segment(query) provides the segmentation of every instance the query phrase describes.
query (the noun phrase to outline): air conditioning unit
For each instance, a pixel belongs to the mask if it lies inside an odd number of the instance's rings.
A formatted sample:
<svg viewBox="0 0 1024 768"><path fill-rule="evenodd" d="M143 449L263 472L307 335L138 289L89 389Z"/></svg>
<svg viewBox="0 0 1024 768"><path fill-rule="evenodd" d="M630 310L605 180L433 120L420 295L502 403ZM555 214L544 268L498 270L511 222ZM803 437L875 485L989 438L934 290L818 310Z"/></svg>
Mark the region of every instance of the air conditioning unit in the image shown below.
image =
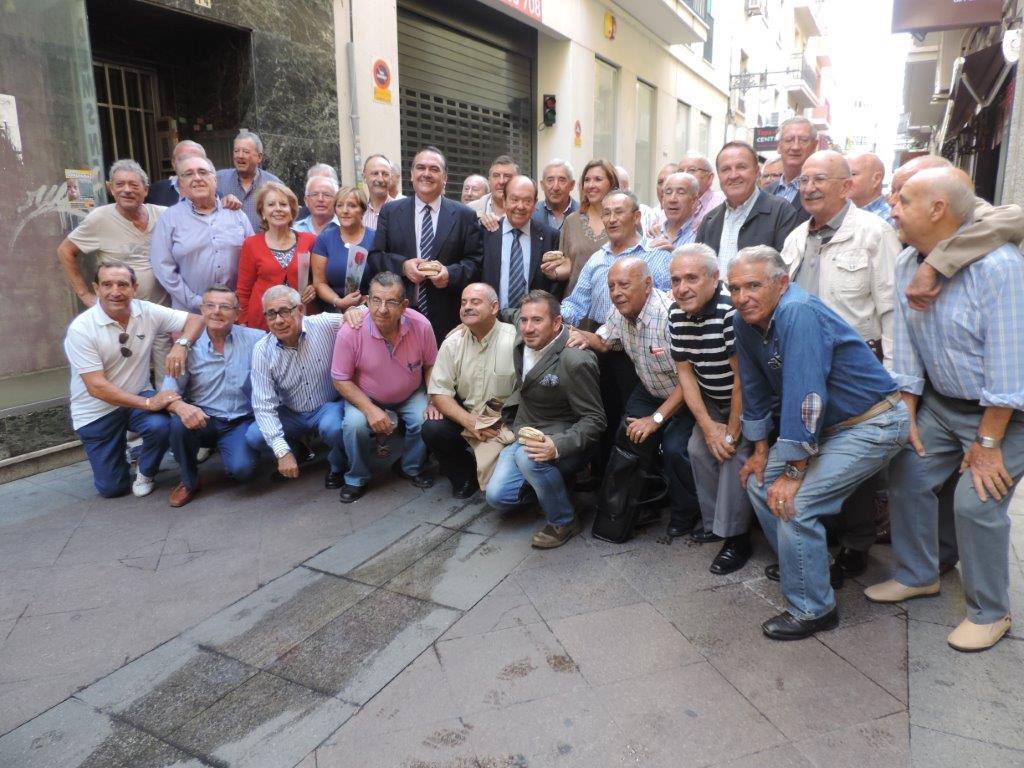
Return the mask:
<svg viewBox="0 0 1024 768"><path fill-rule="evenodd" d="M746 0L746 12L747 16L763 15L765 12L765 4L766 0Z"/></svg>

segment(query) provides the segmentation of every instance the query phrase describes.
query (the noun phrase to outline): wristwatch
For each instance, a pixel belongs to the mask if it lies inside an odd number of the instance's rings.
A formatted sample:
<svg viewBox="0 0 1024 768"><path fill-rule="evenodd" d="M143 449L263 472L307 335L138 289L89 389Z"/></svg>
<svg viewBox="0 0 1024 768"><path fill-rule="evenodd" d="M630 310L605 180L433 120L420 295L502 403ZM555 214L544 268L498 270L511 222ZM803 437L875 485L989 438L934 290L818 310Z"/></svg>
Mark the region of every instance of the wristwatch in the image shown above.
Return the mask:
<svg viewBox="0 0 1024 768"><path fill-rule="evenodd" d="M734 445L736 441L730 433L727 433L724 439L724 442L728 445Z"/></svg>
<svg viewBox="0 0 1024 768"><path fill-rule="evenodd" d="M795 480L802 480L806 473L806 469L800 469L792 464L786 462L784 469L785 475L789 478Z"/></svg>
<svg viewBox="0 0 1024 768"><path fill-rule="evenodd" d="M1000 447L1002 442L1002 438L996 438L985 436L978 434L974 440L982 447L991 449Z"/></svg>
<svg viewBox="0 0 1024 768"><path fill-rule="evenodd" d="M180 336L175 342L175 344L183 347L186 349L190 349L192 345L192 342L184 336Z"/></svg>
<svg viewBox="0 0 1024 768"><path fill-rule="evenodd" d="M655 411L652 416L652 420L653 420L655 424L661 425L664 420L664 416L659 411Z"/></svg>

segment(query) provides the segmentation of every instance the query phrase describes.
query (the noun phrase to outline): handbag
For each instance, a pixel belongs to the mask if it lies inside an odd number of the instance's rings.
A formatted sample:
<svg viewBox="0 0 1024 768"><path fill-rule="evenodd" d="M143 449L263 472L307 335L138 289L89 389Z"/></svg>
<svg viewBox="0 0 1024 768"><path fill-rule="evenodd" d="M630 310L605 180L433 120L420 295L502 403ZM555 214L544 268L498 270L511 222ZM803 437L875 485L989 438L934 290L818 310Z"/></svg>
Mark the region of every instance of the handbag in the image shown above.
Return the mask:
<svg viewBox="0 0 1024 768"><path fill-rule="evenodd" d="M633 537L637 522L642 512L653 509L663 504L668 494L667 484L661 475L645 471L637 454L623 449L618 446L612 446L603 481L599 489L591 535L597 538L615 543L623 543Z"/></svg>

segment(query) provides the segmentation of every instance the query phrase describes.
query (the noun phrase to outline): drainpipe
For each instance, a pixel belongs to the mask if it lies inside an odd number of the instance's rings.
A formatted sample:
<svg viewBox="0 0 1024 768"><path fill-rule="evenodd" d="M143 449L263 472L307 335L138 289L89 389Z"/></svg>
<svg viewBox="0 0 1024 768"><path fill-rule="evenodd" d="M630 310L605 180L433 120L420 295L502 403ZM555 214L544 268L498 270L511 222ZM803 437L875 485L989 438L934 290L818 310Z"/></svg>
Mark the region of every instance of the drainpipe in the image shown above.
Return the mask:
<svg viewBox="0 0 1024 768"><path fill-rule="evenodd" d="M346 54L347 60L350 118L352 133L352 144L353 148L352 157L353 181L356 186L362 186L361 175L361 168L362 164L359 127L359 115L357 95L357 82L355 64L354 37L354 11L353 7L355 0L349 0L349 31L350 39L346 44Z"/></svg>

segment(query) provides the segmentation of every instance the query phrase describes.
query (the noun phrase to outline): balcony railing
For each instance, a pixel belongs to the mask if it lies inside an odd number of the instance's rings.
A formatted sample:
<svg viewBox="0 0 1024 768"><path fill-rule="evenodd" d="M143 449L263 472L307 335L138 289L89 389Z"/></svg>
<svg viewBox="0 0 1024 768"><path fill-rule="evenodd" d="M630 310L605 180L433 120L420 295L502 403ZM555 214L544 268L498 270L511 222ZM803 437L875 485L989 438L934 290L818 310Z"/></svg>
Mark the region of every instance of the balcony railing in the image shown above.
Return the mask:
<svg viewBox="0 0 1024 768"><path fill-rule="evenodd" d="M817 92L817 72L813 64L811 64L803 54L797 54L792 57L790 69L798 79L803 81L809 91L813 94Z"/></svg>
<svg viewBox="0 0 1024 768"><path fill-rule="evenodd" d="M708 21L709 17L709 0L683 0L683 3L687 6L700 18L705 21Z"/></svg>

